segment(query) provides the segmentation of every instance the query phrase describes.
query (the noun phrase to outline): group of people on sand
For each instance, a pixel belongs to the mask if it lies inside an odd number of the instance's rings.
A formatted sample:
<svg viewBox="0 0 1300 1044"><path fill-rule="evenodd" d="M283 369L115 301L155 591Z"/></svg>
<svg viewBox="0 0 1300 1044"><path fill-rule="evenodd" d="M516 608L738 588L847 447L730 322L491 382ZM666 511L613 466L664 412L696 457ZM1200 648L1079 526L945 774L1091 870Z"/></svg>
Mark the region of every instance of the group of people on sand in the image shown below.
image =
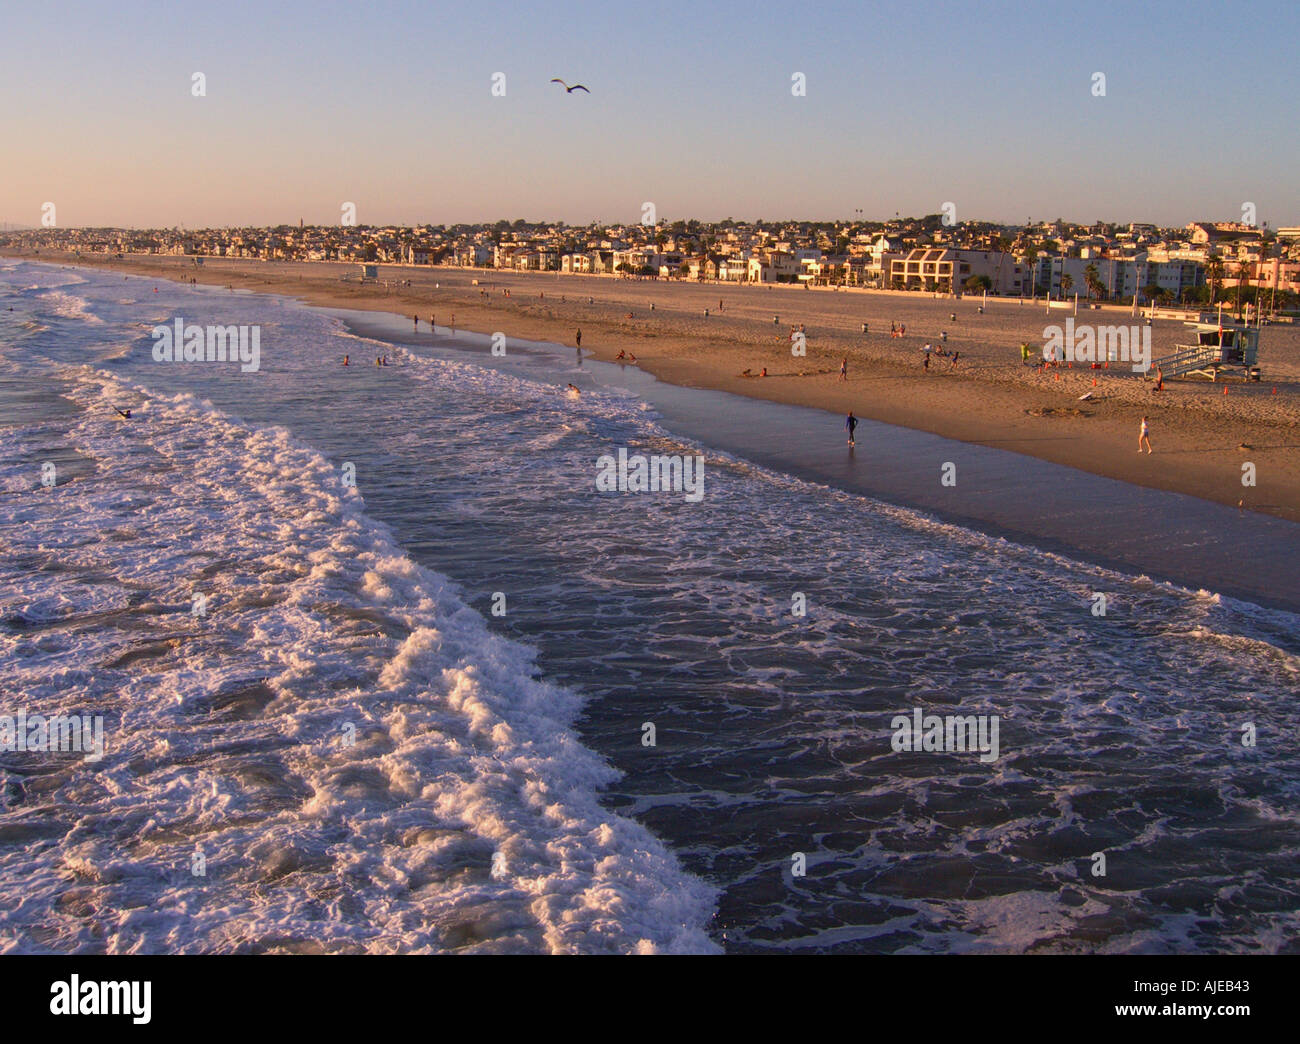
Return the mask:
<svg viewBox="0 0 1300 1044"><path fill-rule="evenodd" d="M626 361L635 364L637 363L637 359L635 355L624 350L621 350L616 357L616 361Z"/></svg>
<svg viewBox="0 0 1300 1044"><path fill-rule="evenodd" d="M897 324L891 321L890 328L890 337L902 337L906 335L906 324Z"/></svg>
<svg viewBox="0 0 1300 1044"><path fill-rule="evenodd" d="M954 351L950 356L946 349L942 347L934 347L932 344L928 343L922 347L923 356L923 368L927 373L930 368L931 355L936 355L950 359L950 369L954 369L960 356L960 351Z"/></svg>

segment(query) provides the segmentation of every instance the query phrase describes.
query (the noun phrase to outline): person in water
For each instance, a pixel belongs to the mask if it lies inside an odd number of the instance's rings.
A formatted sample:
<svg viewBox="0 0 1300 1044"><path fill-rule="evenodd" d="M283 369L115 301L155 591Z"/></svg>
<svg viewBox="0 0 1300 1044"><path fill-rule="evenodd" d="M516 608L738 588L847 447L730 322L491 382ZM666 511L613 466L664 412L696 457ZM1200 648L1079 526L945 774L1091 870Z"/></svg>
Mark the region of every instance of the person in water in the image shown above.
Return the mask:
<svg viewBox="0 0 1300 1044"><path fill-rule="evenodd" d="M349 366L349 355L345 354L342 364L344 367Z"/></svg>
<svg viewBox="0 0 1300 1044"><path fill-rule="evenodd" d="M848 432L848 445L852 448L855 444L855 430L858 423L858 420L851 411L847 414L845 425Z"/></svg>

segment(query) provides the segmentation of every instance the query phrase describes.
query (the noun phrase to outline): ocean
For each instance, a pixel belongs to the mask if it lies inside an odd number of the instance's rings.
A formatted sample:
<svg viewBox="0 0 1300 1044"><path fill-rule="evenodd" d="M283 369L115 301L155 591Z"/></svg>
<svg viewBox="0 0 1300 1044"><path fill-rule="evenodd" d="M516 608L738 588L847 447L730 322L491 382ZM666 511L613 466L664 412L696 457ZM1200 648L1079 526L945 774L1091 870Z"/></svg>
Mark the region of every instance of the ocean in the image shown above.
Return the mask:
<svg viewBox="0 0 1300 1044"><path fill-rule="evenodd" d="M488 337L385 321L306 307L284 298L0 259L0 719L75 714L103 718L104 754L0 749L0 952L165 952L1300 952L1300 622L1294 612L1064 554L754 459L711 431L706 405L689 425L655 408L633 372L579 358L574 349L512 341L495 357ZM704 494L601 492L597 460L620 452L704 458ZM156 361L152 329L183 322L257 327L258 365ZM998 754L897 748L897 719L916 714L997 720Z"/></svg>

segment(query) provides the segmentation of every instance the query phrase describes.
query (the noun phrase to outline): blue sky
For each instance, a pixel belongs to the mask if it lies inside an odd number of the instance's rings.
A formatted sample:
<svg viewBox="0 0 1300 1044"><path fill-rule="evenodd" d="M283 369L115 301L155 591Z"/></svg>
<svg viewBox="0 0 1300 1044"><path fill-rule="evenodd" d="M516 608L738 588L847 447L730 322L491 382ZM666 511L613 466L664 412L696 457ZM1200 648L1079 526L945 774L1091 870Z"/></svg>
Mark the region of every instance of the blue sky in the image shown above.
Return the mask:
<svg viewBox="0 0 1300 1044"><path fill-rule="evenodd" d="M0 15L1 220L37 225L43 201L56 203L58 224L160 226L338 222L342 202L355 202L360 223L446 223L504 218L635 221L648 200L662 217L839 217L934 213L951 200L960 219L1237 220L1248 200L1272 226L1300 224L1299 6L1293 3L1000 4L751 3L362 3L9 3ZM593 93L566 95L549 77L586 83ZM207 97L191 96L193 72L206 75ZM807 75L806 97L790 93L795 71ZM491 96L495 72L506 73L506 97ZM1093 73L1106 74L1106 96L1092 95Z"/></svg>

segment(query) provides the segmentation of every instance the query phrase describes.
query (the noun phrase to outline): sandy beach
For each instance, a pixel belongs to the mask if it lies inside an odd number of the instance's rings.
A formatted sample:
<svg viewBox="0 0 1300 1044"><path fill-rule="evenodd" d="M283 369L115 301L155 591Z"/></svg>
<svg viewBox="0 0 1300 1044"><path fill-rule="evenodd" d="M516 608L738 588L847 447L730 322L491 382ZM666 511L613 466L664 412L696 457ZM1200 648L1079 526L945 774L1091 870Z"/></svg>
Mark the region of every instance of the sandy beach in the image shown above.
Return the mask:
<svg viewBox="0 0 1300 1044"><path fill-rule="evenodd" d="M1261 382L1168 380L1159 394L1125 365L1097 371L1084 366L1045 373L1021 362L1020 343L1041 347L1046 323L1063 323L1069 312L1055 309L1049 319L1042 303L990 298L982 315L978 298L955 300L926 294L691 283L473 269L379 266L379 282L360 285L355 264L242 261L155 256L77 257L44 253L27 259L113 268L129 273L290 295L321 306L418 315L424 332L432 315L439 326L522 339L573 344L580 328L583 349L606 361L630 352L640 367L666 381L845 413L1037 457L1116 479L1300 521L1300 329L1288 324L1268 325L1260 342ZM1181 321L1155 320L1152 355L1159 357L1185 338ZM1086 309L1081 304L1077 323L1138 324L1127 308ZM940 345L941 330L948 334L943 346L960 358L933 357L928 371L922 367L924 344ZM1136 452L1141 416L1150 419L1154 454ZM791 355L791 328L801 326L807 337L807 356ZM1243 464L1254 463L1258 484L1243 487ZM906 337L890 337L890 323L905 325ZM839 379L840 362L847 357L847 382Z"/></svg>

